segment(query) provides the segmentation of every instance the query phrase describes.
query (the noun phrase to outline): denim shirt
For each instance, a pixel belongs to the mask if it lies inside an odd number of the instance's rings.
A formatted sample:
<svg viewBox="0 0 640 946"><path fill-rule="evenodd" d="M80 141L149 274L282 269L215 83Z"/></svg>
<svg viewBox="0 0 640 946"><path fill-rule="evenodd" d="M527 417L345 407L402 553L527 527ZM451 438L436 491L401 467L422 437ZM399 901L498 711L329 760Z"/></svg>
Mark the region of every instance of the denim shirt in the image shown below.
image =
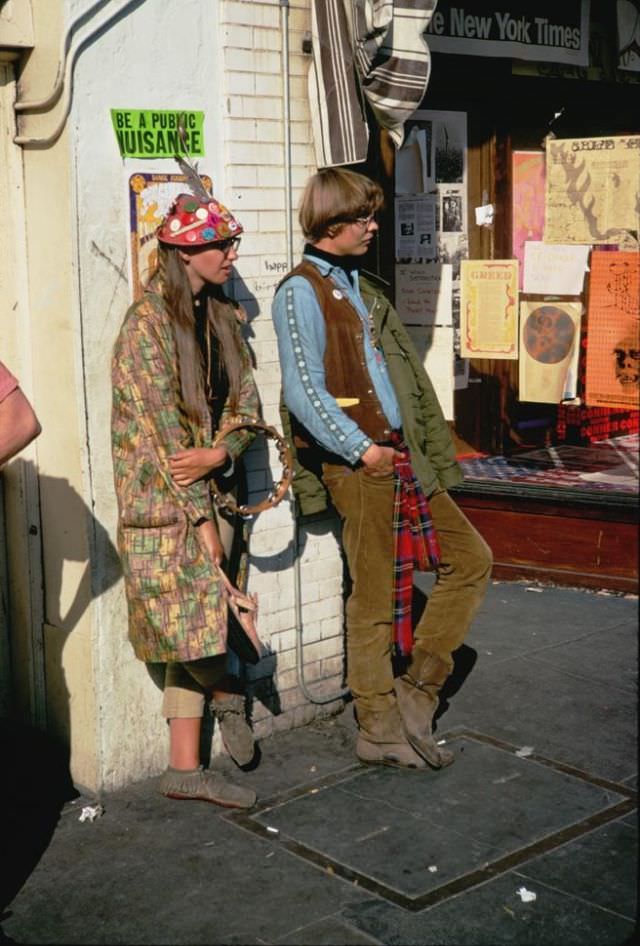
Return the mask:
<svg viewBox="0 0 640 946"><path fill-rule="evenodd" d="M283 397L287 407L324 448L343 457L351 464L356 463L373 442L341 408L326 388L324 362L326 343L325 321L314 288L303 276L293 276L275 294L272 313L278 344L282 378ZM374 348L370 338L368 312L359 290L358 273L354 271L355 287L343 269L307 252L303 258L315 265L322 274L332 279L338 289L349 299L363 323L366 365L382 409L392 430L401 428L401 414L382 351Z"/></svg>

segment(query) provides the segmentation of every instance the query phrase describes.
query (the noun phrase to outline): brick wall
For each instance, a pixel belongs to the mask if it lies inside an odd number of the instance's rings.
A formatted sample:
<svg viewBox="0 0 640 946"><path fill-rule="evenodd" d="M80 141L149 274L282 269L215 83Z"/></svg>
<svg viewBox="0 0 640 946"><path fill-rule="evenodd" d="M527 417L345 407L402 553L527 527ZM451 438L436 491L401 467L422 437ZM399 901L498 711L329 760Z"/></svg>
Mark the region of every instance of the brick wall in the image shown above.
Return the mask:
<svg viewBox="0 0 640 946"><path fill-rule="evenodd" d="M221 4L220 38L223 49L225 168L225 201L245 226L233 293L245 306L250 317L246 337L256 358L256 377L267 422L281 428L279 415L280 369L270 310L275 286L287 269L286 240L281 10L278 0L227 0ZM331 514L302 521L295 535L291 502L285 499L277 509L258 515L252 528L249 588L259 594L259 631L264 642L270 644L274 656L249 669L253 722L258 737L303 725L317 716L337 710L342 704L309 701L309 695L322 700L343 691L342 567L337 538L337 522ZM302 52L302 40L310 28L310 0L295 0L289 6L290 100L294 235L294 257L297 261L303 244L295 213L306 178L316 170L307 93L307 74L312 58ZM274 446L262 441L249 450L248 465L253 498L263 494L272 473L280 475ZM298 667L294 561L295 553L300 556L302 683Z"/></svg>

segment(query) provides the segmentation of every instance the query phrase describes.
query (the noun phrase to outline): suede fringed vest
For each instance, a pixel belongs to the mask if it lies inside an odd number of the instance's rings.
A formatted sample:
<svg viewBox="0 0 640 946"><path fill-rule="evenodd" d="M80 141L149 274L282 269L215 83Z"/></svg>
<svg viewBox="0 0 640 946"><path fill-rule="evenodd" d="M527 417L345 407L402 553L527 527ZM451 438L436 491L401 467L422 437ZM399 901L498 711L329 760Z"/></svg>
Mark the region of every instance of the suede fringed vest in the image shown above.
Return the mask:
<svg viewBox="0 0 640 946"><path fill-rule="evenodd" d="M329 276L323 276L312 263L304 260L281 281L280 286L293 276L304 276L314 288L325 321L326 331L326 348L324 356L325 382L327 391L337 400L340 407L374 443L388 441L391 433L388 421L383 411L366 365L363 323L353 306ZM310 448L314 454L315 465L319 460L344 464L345 460L319 447L313 437L291 413L293 439L297 448ZM304 466L312 458L303 456L305 452L298 455Z"/></svg>

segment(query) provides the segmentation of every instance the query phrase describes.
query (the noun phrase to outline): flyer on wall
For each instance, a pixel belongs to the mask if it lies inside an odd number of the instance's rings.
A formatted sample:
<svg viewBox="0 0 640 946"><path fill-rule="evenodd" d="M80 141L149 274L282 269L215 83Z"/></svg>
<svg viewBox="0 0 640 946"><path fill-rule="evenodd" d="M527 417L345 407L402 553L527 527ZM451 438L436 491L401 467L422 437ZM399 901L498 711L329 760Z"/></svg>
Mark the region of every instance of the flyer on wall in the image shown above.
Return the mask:
<svg viewBox="0 0 640 946"><path fill-rule="evenodd" d="M517 313L518 285L518 260L462 260L461 268L461 356L471 358L518 359Z"/></svg>

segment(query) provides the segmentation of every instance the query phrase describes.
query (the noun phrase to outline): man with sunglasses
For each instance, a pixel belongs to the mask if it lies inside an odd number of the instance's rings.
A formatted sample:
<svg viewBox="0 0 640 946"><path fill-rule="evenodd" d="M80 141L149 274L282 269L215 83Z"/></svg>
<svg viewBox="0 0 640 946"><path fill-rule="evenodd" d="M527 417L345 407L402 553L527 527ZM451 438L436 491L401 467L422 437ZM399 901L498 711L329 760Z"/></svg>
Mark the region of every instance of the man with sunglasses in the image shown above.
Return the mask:
<svg viewBox="0 0 640 946"><path fill-rule="evenodd" d="M347 643L347 680L353 696L358 726L356 754L364 763L393 765L405 769L441 768L454 761L454 754L435 741L432 724L441 687L453 669L453 653L463 641L484 594L491 569L491 550L446 492L463 480L450 433L434 390L400 320L384 294L381 280L360 271L362 259L379 229L374 216L384 200L380 187L368 178L345 169L329 167L309 178L298 215L306 240L302 261L279 283L272 306L282 371L282 421L297 454L293 486L301 515L321 512L330 498L342 521L342 543L352 584L346 607ZM412 625L411 593L414 567L436 570L436 584L414 632ZM404 673L394 680L393 655L402 658Z"/></svg>

